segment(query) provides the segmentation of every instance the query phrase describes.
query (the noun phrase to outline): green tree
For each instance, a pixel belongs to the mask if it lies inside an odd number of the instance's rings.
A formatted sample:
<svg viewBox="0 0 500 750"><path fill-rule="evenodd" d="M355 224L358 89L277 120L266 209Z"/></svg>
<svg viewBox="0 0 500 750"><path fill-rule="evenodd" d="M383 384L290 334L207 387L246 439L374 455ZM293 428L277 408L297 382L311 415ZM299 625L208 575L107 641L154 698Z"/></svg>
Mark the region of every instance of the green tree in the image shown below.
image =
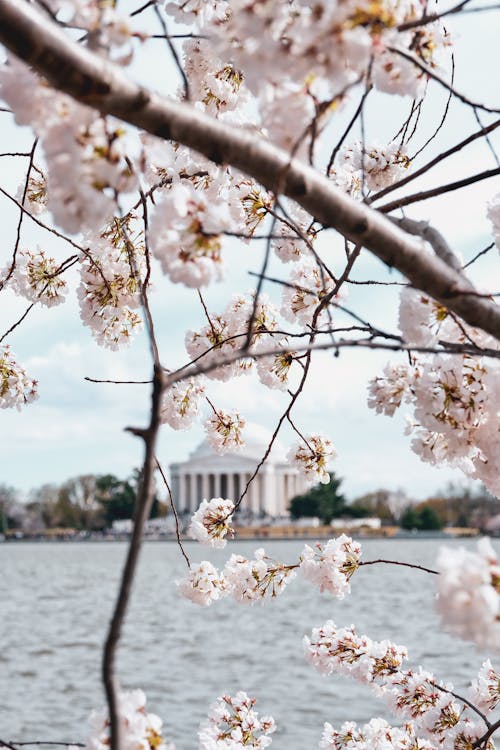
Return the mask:
<svg viewBox="0 0 500 750"><path fill-rule="evenodd" d="M103 521L105 526L110 527L115 520L129 519L133 518L136 498L136 490L130 480L121 480L111 474L98 477L96 481L96 501L101 504L103 511Z"/></svg>
<svg viewBox="0 0 500 750"><path fill-rule="evenodd" d="M295 497L291 500L290 507L290 511L292 518L296 519L302 517L317 517L321 519L324 524L329 524L332 518L343 515L346 507L346 503L344 495L339 492L339 488L343 480L336 477L335 473L330 473L330 480L329 484L321 484L312 488L309 492Z"/></svg>
<svg viewBox="0 0 500 750"><path fill-rule="evenodd" d="M443 527L443 523L439 515L433 507L427 505L420 509L419 514L419 518L420 524L419 528L422 530L441 530Z"/></svg>
<svg viewBox="0 0 500 750"><path fill-rule="evenodd" d="M408 506L404 511L399 521L401 528L408 530L419 529L420 527L420 516L416 509L412 506Z"/></svg>

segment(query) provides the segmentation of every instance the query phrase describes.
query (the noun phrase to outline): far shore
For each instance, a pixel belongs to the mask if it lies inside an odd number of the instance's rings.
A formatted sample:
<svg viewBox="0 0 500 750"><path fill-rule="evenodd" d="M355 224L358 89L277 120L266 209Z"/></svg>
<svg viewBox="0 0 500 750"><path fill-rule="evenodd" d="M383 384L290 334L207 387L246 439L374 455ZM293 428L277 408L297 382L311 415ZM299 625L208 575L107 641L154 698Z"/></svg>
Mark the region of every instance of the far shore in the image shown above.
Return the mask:
<svg viewBox="0 0 500 750"><path fill-rule="evenodd" d="M278 540L282 541L319 540L329 539L342 533L361 539L447 539L476 537L481 533L480 529L465 527L448 527L440 531L427 531L405 530L395 526L380 527L379 529L365 528L333 528L329 526L305 526L291 524L279 526L243 526L235 528L235 541L253 540L257 541ZM131 538L129 533L93 532L57 528L30 533L26 532L12 531L0 536L0 542L8 543L25 542L71 542L75 543L94 542L126 542ZM144 536L144 541L165 542L178 542L176 533L149 533ZM193 541L184 534L180 534L180 538L183 543Z"/></svg>

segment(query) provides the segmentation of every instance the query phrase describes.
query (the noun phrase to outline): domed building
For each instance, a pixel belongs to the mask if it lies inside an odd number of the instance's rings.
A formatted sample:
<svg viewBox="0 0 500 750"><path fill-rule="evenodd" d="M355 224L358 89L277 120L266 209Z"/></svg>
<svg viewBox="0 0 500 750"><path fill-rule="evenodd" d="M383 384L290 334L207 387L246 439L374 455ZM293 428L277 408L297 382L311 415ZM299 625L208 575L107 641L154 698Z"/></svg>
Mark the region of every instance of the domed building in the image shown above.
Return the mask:
<svg viewBox="0 0 500 750"><path fill-rule="evenodd" d="M246 424L243 435L245 443L240 450L218 455L205 438L184 462L170 464L171 485L174 503L179 513L192 513L197 509L204 498L222 497L237 500L265 454L271 439L271 434L260 426ZM307 489L307 485L297 470L287 462L283 448L276 442L269 456L248 489L240 507L240 513L245 517L257 519L265 516L274 518L287 517L290 500Z"/></svg>

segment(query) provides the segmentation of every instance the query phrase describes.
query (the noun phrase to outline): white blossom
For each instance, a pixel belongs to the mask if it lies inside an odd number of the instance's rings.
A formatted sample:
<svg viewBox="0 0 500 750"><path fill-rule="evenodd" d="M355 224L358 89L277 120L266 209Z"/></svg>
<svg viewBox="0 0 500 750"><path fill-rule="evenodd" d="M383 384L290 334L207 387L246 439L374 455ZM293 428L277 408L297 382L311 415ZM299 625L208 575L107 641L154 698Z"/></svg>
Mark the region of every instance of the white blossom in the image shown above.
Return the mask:
<svg viewBox="0 0 500 750"><path fill-rule="evenodd" d="M185 430L190 428L200 413L200 408L201 400L205 393L205 387L199 378L190 378L172 385L163 393L160 415L161 421L176 430Z"/></svg>
<svg viewBox="0 0 500 750"><path fill-rule="evenodd" d="M194 603L203 606L208 606L225 594L226 584L224 578L212 564L208 561L203 561L198 564L191 565L187 576L181 581L176 583L180 594Z"/></svg>
<svg viewBox="0 0 500 750"><path fill-rule="evenodd" d="M275 730L275 723L273 717L260 717L254 708L257 699L249 697L245 692L241 691L234 696L223 695L211 706L208 716L208 721L201 726L198 733L199 741L198 750L245 750L252 748L263 750L271 744L271 735Z"/></svg>
<svg viewBox="0 0 500 750"><path fill-rule="evenodd" d="M234 508L234 504L232 500L220 498L213 498L210 500L203 499L199 507L192 517L188 530L188 534L193 538L205 544L218 548L222 548L227 544L226 535L234 536L234 530L231 525Z"/></svg>
<svg viewBox="0 0 500 750"><path fill-rule="evenodd" d="M33 302L40 302L43 306L51 307L64 302L67 289L67 284L61 273L60 264L53 258L46 255L45 251L37 247L37 251L25 250L19 251L16 257L16 263L8 282L12 289L18 294ZM9 272L9 268L4 268L6 278Z"/></svg>
<svg viewBox="0 0 500 750"><path fill-rule="evenodd" d="M309 435L305 437L306 443L301 443L291 447L287 455L287 458L309 482L327 484L330 482L330 477L327 464L328 458L334 456L334 450L330 440L320 435Z"/></svg>
<svg viewBox="0 0 500 750"><path fill-rule="evenodd" d="M350 592L350 578L359 566L359 560L361 553L361 546L343 533L339 537L331 539L324 545L317 542L313 550L309 545L305 545L300 557L300 570L304 577L319 587L321 591L327 591L340 600Z"/></svg>
<svg viewBox="0 0 500 750"><path fill-rule="evenodd" d="M211 447L220 455L233 451L239 451L245 445L242 435L242 431L245 425L245 421L235 410L231 413L218 410L205 422L205 428L207 435L207 439Z"/></svg>
<svg viewBox="0 0 500 750"><path fill-rule="evenodd" d="M485 648L500 649L500 564L488 538L483 538L478 542L477 553L462 548L443 547L436 562L439 571L437 607L446 628L456 635L467 640L471 640L481 647Z"/></svg>
<svg viewBox="0 0 500 750"><path fill-rule="evenodd" d="M227 562L223 571L229 594L238 601L252 604L256 601L263 602L266 597L274 598L283 592L284 588L295 576L294 565L285 565L268 557L262 547L255 551L255 558L249 560L240 555L233 554Z"/></svg>
<svg viewBox="0 0 500 750"><path fill-rule="evenodd" d="M28 377L25 370L16 360L12 353L9 345L0 345L0 408L9 408L16 407L19 411L22 406L32 402L38 397L37 386L37 381Z"/></svg>

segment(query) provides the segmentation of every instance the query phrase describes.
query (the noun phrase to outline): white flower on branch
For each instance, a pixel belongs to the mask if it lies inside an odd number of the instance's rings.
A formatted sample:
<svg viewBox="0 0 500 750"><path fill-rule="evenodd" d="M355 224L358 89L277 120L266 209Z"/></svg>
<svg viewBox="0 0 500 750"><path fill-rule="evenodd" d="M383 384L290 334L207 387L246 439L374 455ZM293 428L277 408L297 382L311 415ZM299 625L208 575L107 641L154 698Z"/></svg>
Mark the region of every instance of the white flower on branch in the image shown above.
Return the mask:
<svg viewBox="0 0 500 750"><path fill-rule="evenodd" d="M208 606L225 594L226 588L226 583L223 576L218 571L209 561L203 561L199 563L191 566L187 575L183 580L177 583L179 593L184 597L201 606Z"/></svg>
<svg viewBox="0 0 500 750"><path fill-rule="evenodd" d="M222 244L221 232L231 227L230 215L226 204L215 195L208 195L206 191L196 189L188 181L174 185L166 192L158 203L150 221L149 239L153 253L158 258L164 272L173 282L182 283L189 287L199 288L208 285L212 280L221 278L222 272L221 248Z"/></svg>
<svg viewBox="0 0 500 750"><path fill-rule="evenodd" d="M142 689L124 691L118 694L118 720L120 724L122 746L122 750L175 750L174 745L166 742L162 735L162 720L155 714L146 712L146 697ZM91 713L89 720L91 731L86 743L85 750L109 750L110 742L110 723L107 708Z"/></svg>
<svg viewBox="0 0 500 750"><path fill-rule="evenodd" d="M16 293L33 302L38 302L47 307L55 306L65 301L65 294L67 290L67 284L60 272L59 265L55 259L47 256L43 250L38 247L36 252L28 250L21 251L17 254L15 267L8 283ZM8 274L8 269L4 269L4 274Z"/></svg>
<svg viewBox="0 0 500 750"><path fill-rule="evenodd" d="M25 193L25 184L20 185L16 194L16 198L21 204L24 192L25 194L24 205L32 215L37 216L41 214L46 210L47 202L47 183L44 175L37 170L36 174L29 175Z"/></svg>
<svg viewBox="0 0 500 750"><path fill-rule="evenodd" d="M241 433L245 425L245 420L240 416L238 412L234 411L232 413L216 410L212 416L204 424L207 435L207 439L212 448L220 455L233 451L239 451L245 444Z"/></svg>
<svg viewBox="0 0 500 750"><path fill-rule="evenodd" d="M234 508L233 500L220 498L212 498L211 500L203 499L198 509L193 515L188 529L188 533L192 538L209 545L217 548L221 548L225 547L227 542L226 536L234 537L234 530L231 525Z"/></svg>
<svg viewBox="0 0 500 750"><path fill-rule="evenodd" d="M287 454L287 458L309 482L327 484L330 482L330 476L328 472L327 460L335 455L333 446L330 440L320 435L308 435L305 439L306 442L291 447Z"/></svg>
<svg viewBox="0 0 500 750"><path fill-rule="evenodd" d="M37 380L29 379L23 367L17 363L9 345L0 345L0 408L9 408L16 407L19 411L22 406L32 402L38 397L37 386Z"/></svg>
<svg viewBox="0 0 500 750"><path fill-rule="evenodd" d="M402 727L392 727L382 718L373 718L365 725L358 727L355 722L344 722L337 731L329 722L325 723L319 747L328 750L418 750L436 750L436 745L421 737L417 738L413 722L408 722Z"/></svg>
<svg viewBox="0 0 500 750"><path fill-rule="evenodd" d="M487 713L495 709L500 701L500 673L493 669L490 659L483 663L476 679L472 681L469 697L472 703L483 712Z"/></svg>
<svg viewBox="0 0 500 750"><path fill-rule="evenodd" d="M481 647L500 650L500 564L488 538L483 538L478 543L477 552L473 552L461 547L457 549L444 547L438 557L437 564L440 574L437 581L438 589L437 607L445 627L453 633L466 640L471 640Z"/></svg>
<svg viewBox="0 0 500 750"><path fill-rule="evenodd" d="M359 566L359 561L361 554L361 546L343 533L338 537L331 539L324 545L318 542L315 545L314 549L306 544L300 556L300 570L304 577L319 587L321 591L327 591L340 600L350 593L350 579Z"/></svg>
<svg viewBox="0 0 500 750"><path fill-rule="evenodd" d="M227 562L223 571L229 594L239 602L252 604L258 601L263 602L266 597L274 598L281 594L287 585L296 575L293 565L286 565L266 556L264 548L260 548L255 551L255 558L250 560L240 555L233 554Z"/></svg>
<svg viewBox="0 0 500 750"><path fill-rule="evenodd" d="M336 672L350 676L362 682L370 683L377 679L384 678L398 672L402 663L407 657L406 648L394 644L387 640L376 642L365 636L358 636L353 626L338 629L333 621L328 620L323 627L312 629L311 638L304 636L304 646L308 660L320 673L329 674Z"/></svg>
<svg viewBox="0 0 500 750"><path fill-rule="evenodd" d="M185 430L190 428L200 413L201 400L205 393L205 387L199 378L189 378L181 382L175 383L164 392L163 397L160 415L161 421L176 430Z"/></svg>
<svg viewBox="0 0 500 750"><path fill-rule="evenodd" d="M247 750L251 748L262 750L270 745L272 740L270 736L276 729L273 717L260 717L254 708L257 699L249 697L245 692L240 691L233 697L226 695L221 696L211 707L208 716L208 722L202 725L198 733L199 741L198 750Z"/></svg>
<svg viewBox="0 0 500 750"><path fill-rule="evenodd" d="M358 182L364 183L368 190L377 191L389 186L403 177L410 164L410 160L398 143L394 142L384 145L377 143L363 145L361 142L357 141L344 147L339 155L339 161L340 167L356 173Z"/></svg>

